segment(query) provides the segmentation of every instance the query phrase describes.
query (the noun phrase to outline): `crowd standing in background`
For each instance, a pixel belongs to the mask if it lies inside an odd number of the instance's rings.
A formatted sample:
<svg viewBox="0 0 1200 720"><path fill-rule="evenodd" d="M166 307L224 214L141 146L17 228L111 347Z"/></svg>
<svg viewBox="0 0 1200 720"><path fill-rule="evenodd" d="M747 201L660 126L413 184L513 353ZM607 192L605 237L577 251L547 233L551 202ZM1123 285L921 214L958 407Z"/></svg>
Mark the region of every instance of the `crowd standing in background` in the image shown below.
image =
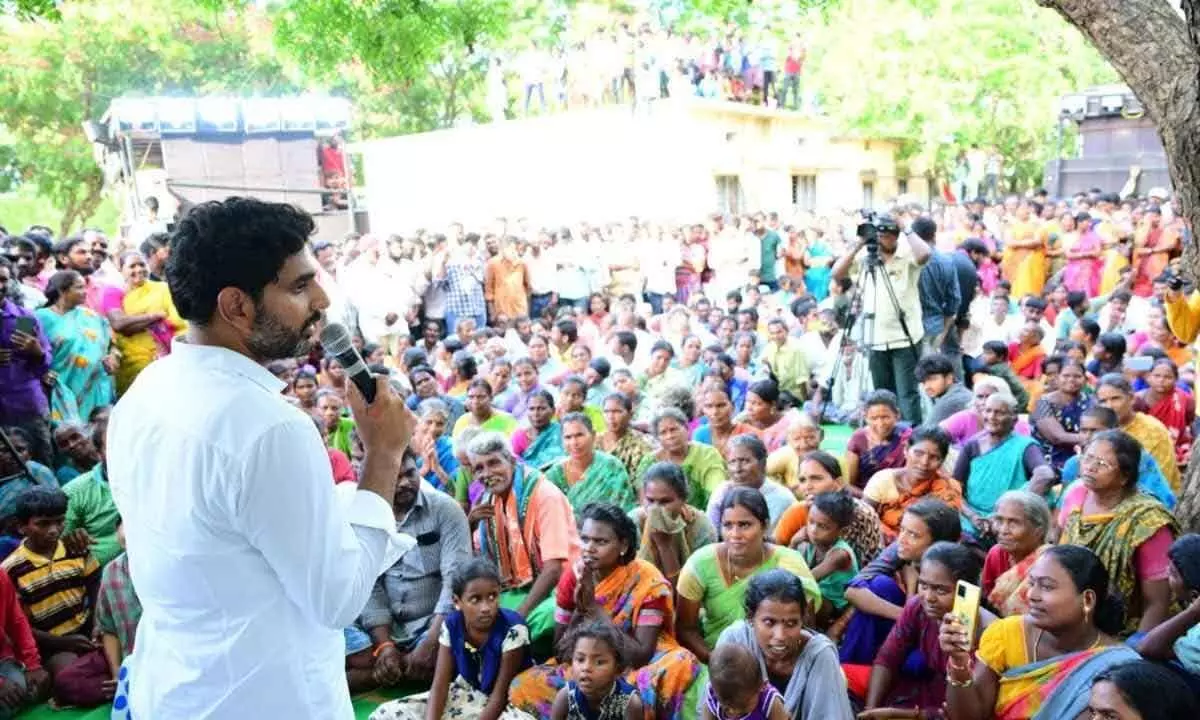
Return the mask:
<svg viewBox="0 0 1200 720"><path fill-rule="evenodd" d="M311 243L329 320L347 324L372 371L391 376L420 418L392 501L397 530L417 541L378 581L366 607L344 634L349 689L390 693L373 718L937 718L1195 717L1200 676L1200 537L1182 534L1174 509L1195 432L1195 342L1200 329L1200 295L1183 282L1178 262L1192 232L1167 192L1125 198L1097 190L1058 200L1042 192L926 209L902 198L867 230L857 212L715 215L681 226L638 219L548 227L523 217L483 225ZM164 280L171 238L151 232L134 247L92 229L62 239L36 227L2 234L0 331L0 477L0 638L0 716L43 699L83 706L124 702L122 663L133 650L140 611L106 470L107 419L111 406L186 329ZM364 449L346 405L346 372L319 351L267 365L327 444L331 483L356 483ZM597 37L611 58L588 92L640 92L639 49L654 36ZM977 619L952 613L959 581L983 589ZM762 89L790 86L800 67L761 62ZM526 96L559 93L535 88L541 61L528 60Z"/></svg>

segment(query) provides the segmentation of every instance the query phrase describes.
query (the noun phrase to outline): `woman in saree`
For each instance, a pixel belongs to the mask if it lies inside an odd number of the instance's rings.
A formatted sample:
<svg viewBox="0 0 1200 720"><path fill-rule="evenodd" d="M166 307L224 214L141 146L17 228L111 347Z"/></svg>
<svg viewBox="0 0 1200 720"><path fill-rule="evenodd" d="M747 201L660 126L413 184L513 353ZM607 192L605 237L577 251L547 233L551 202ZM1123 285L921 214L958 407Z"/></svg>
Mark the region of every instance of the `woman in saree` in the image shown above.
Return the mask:
<svg viewBox="0 0 1200 720"><path fill-rule="evenodd" d="M1113 221L1100 219L1092 221L1092 228L1101 238L1103 250L1103 267L1099 291L1100 295L1107 295L1113 292L1122 281L1124 275L1129 272L1130 264L1127 247L1123 246L1122 241L1129 236Z"/></svg>
<svg viewBox="0 0 1200 720"><path fill-rule="evenodd" d="M1116 413L1120 429L1131 436L1153 457L1174 493L1179 496L1181 489L1181 478L1174 445L1169 431L1162 422L1146 413L1136 411L1134 407L1135 394L1130 383L1122 374L1114 372L1103 375L1097 384L1096 399L1098 404L1109 408Z"/></svg>
<svg viewBox="0 0 1200 720"><path fill-rule="evenodd" d="M492 387L487 380L477 377L469 382L466 387L464 407L466 411L455 423L451 435L456 438L465 428L474 427L484 431L492 431L499 432L507 437L511 437L519 425L518 421L510 414L494 407Z"/></svg>
<svg viewBox="0 0 1200 720"><path fill-rule="evenodd" d="M1033 426L1033 439L1039 443L1043 454L1053 470L1060 473L1065 462L1076 453L1076 449L1083 441L1080 425L1083 414L1093 403L1093 398L1084 392L1086 381L1086 370L1081 362L1071 359L1059 358L1059 368L1055 389L1041 396L1030 413L1030 422Z"/></svg>
<svg viewBox="0 0 1200 720"><path fill-rule="evenodd" d="M746 487L758 490L767 502L769 513L768 535L772 537L776 524L786 511L797 503L795 495L782 485L766 477L767 451L761 440L753 434L735 436L729 443L729 455L726 461L728 480L717 487L710 495L708 506L708 515L715 527L720 524L720 510L724 495L734 488Z"/></svg>
<svg viewBox="0 0 1200 720"><path fill-rule="evenodd" d="M559 487L566 495L573 509L578 511L591 502L608 500L629 512L636 504L636 494L624 465L614 456L596 449L596 435L589 418L581 413L570 413L560 420L562 442L566 455L548 468L545 472L546 478Z"/></svg>
<svg viewBox="0 0 1200 720"><path fill-rule="evenodd" d="M1132 253L1133 276L1132 293L1140 297L1147 298L1153 295L1154 283L1168 267L1172 254L1179 249L1181 238L1173 226L1163 226L1161 209L1155 204L1147 209L1144 219L1135 232Z"/></svg>
<svg viewBox="0 0 1200 720"><path fill-rule="evenodd" d="M526 403L527 411L525 421L512 435L511 442L512 450L525 464L538 469L545 469L564 456L561 425L555 417L555 405L553 396L546 390L539 389L533 392Z"/></svg>
<svg viewBox="0 0 1200 720"><path fill-rule="evenodd" d="M796 720L852 720L855 716L850 706L845 679L838 664L837 650L828 638L805 627L805 619L810 616L811 594L804 580L780 568L757 573L748 583L744 593L743 616L722 632L717 641L718 647L734 644L749 648L760 665L762 677L781 693L787 717Z"/></svg>
<svg viewBox="0 0 1200 720"><path fill-rule="evenodd" d="M758 435L758 429L746 423L734 422L734 407L723 385L708 387L702 390L699 398L704 415L708 422L698 427L692 434L692 440L715 447L723 458L728 458L728 441L738 435L749 434Z"/></svg>
<svg viewBox="0 0 1200 720"><path fill-rule="evenodd" d="M979 557L970 549L954 543L938 542L929 548L920 561L916 593L906 602L901 616L890 632L870 667L844 666L851 692L865 699L866 711L858 716L861 720L940 717L946 694L945 672L948 658L938 642L942 619L952 611L958 582L978 584L980 579ZM977 625L980 631L997 619L987 610L981 608ZM864 684L861 679L867 672L869 677Z"/></svg>
<svg viewBox="0 0 1200 720"><path fill-rule="evenodd" d="M146 261L140 253L131 251L120 255L120 268L125 280L125 288L113 287L107 289L101 299L101 306L114 332L114 343L120 354L120 362L115 375L116 393L123 394L142 370L154 360L169 353L172 339L186 330L187 324L176 310L166 283L149 279Z"/></svg>
<svg viewBox="0 0 1200 720"><path fill-rule="evenodd" d="M678 599L677 634L682 645L693 652L705 664L722 631L741 618L747 584L753 576L778 567L799 577L814 608L823 601L818 584L798 551L769 543L767 532L769 519L767 505L761 493L751 488L735 488L726 495L721 507L720 543L705 546L693 552L681 571L677 585Z"/></svg>
<svg viewBox="0 0 1200 720"><path fill-rule="evenodd" d="M823 429L808 412L793 414L788 430L784 446L770 453L767 463L767 475L792 491L800 499L804 499L800 489L800 465L803 458L810 453L819 450L824 437Z"/></svg>
<svg viewBox="0 0 1200 720"><path fill-rule="evenodd" d="M117 368L118 358L112 351L112 334L108 321L85 305L87 291L83 277L75 271L65 269L51 276L46 289L46 305L35 312L52 349L51 369L58 377L51 396L51 419L55 422L76 422L87 419L95 408L111 404L114 396L111 373Z"/></svg>
<svg viewBox="0 0 1200 720"><path fill-rule="evenodd" d="M834 259L831 248L826 244L821 233L812 230L805 232L809 239L803 255L804 269L803 279L805 288L812 297L818 302L824 301L828 297L831 277L831 270Z"/></svg>
<svg viewBox="0 0 1200 720"><path fill-rule="evenodd" d="M449 409L441 399L432 398L422 402L418 407L419 424L413 439L413 450L417 460L417 466L423 480L438 490L457 496L457 478L460 464L456 456L454 443L465 435L465 430L457 434L453 442L445 433L445 428L449 420Z"/></svg>
<svg viewBox="0 0 1200 720"><path fill-rule="evenodd" d="M1045 247L1042 239L1038 237L1037 224L1031 214L1031 208L1028 203L1022 203L1016 210L1015 220L1008 228L1004 246L1001 267L1003 277L1012 283L1011 297L1022 298L1028 295L1040 296L1047 277Z"/></svg>
<svg viewBox="0 0 1200 720"><path fill-rule="evenodd" d="M707 510L709 496L727 477L725 461L715 448L701 443L688 441L688 420L682 411L675 408L663 408L652 421L651 426L659 447L655 452L644 456L634 477L641 478L652 463L659 462L671 462L679 465L688 481L689 492L687 500L689 505L702 511Z"/></svg>
<svg viewBox="0 0 1200 720"><path fill-rule="evenodd" d="M975 380L973 389L974 401L971 407L955 414L940 423L940 427L948 432L956 449L961 450L962 446L982 430L982 413L987 399L996 394L1015 400L1006 382L994 376L982 376ZM1029 424L1019 418L1014 429L1016 433L1022 435L1031 435Z"/></svg>
<svg viewBox="0 0 1200 720"><path fill-rule="evenodd" d="M674 369L677 374L676 380L689 387L697 387L707 371L707 367L701 360L703 344L699 336L689 333L683 337L680 343L680 348Z"/></svg>
<svg viewBox="0 0 1200 720"><path fill-rule="evenodd" d="M523 357L513 362L513 376L515 380L515 387L510 389L510 393L502 409L511 414L518 420L524 420L528 410L528 403L535 393L543 389L540 383L537 366L531 358Z"/></svg>
<svg viewBox="0 0 1200 720"><path fill-rule="evenodd" d="M867 396L864 406L864 427L855 430L847 444L846 458L848 486L856 496L861 496L863 487L878 471L889 468L902 468L905 463L905 452L912 429L901 422L898 400L895 394L889 390L880 389Z"/></svg>
<svg viewBox="0 0 1200 720"><path fill-rule="evenodd" d="M1193 440L1192 427L1195 420L1195 402L1193 396L1184 393L1178 386L1178 367L1171 359L1163 358L1155 361L1150 373L1146 376L1147 388L1137 395L1148 407L1148 414L1162 423L1166 428L1174 444L1177 463L1181 468L1187 465Z"/></svg>
<svg viewBox="0 0 1200 720"><path fill-rule="evenodd" d="M557 414L560 419L571 413L579 413L587 416L596 432L603 433L606 429L606 420L603 412L600 408L586 404L586 399L588 387L587 381L580 375L572 375L563 380L557 403Z"/></svg>
<svg viewBox="0 0 1200 720"><path fill-rule="evenodd" d="M622 393L612 393L603 398L602 407L607 427L606 431L599 434L598 440L600 449L618 458L624 465L631 478L635 478L644 457L653 455L654 447L649 436L632 427L633 411L633 404L628 396Z"/></svg>
<svg viewBox="0 0 1200 720"><path fill-rule="evenodd" d="M501 606L517 611L526 621L533 646L543 645L551 639L554 622L554 590L563 573L579 560L579 540L573 512L565 494L538 471L520 462L510 450L507 439L499 433L485 432L476 436L467 449L473 479L487 488L468 513L474 552L498 566L501 577Z"/></svg>
<svg viewBox="0 0 1200 720"><path fill-rule="evenodd" d="M800 501L783 514L776 526L775 541L779 544L795 548L807 540L807 515L813 499L818 494L836 492L846 487L840 462L831 454L817 450L804 455L799 465L799 482L796 493ZM854 518L848 527L843 529L841 535L853 549L860 565L864 566L874 560L883 546L880 523L876 511L864 500L855 497L855 509Z"/></svg>
<svg viewBox="0 0 1200 720"><path fill-rule="evenodd" d="M674 588L683 565L694 551L717 541L715 529L707 514L687 505L688 482L679 466L668 462L656 462L649 467L641 479L641 505L630 514L639 531L638 557L656 566Z"/></svg>
<svg viewBox="0 0 1200 720"><path fill-rule="evenodd" d="M1062 283L1069 291L1085 292L1089 297L1098 297L1103 267L1103 243L1099 235L1093 230L1090 216L1081 212L1074 216L1064 216L1064 228L1070 226L1063 245L1067 262L1063 270Z"/></svg>
<svg viewBox="0 0 1200 720"><path fill-rule="evenodd" d="M981 586L983 596L1001 617L1024 614L1028 609L1028 584L1026 580L1029 570L1047 547L1047 540L1052 521L1050 509L1043 498L1025 490L1014 490L1006 493L998 499L991 521L995 531L997 542L988 552L984 562Z"/></svg>
<svg viewBox="0 0 1200 720"><path fill-rule="evenodd" d="M1020 328L1017 342L1009 345L1009 355L1011 369L1027 393L1031 394L1039 389L1042 378L1043 364L1047 354L1043 348L1044 330L1037 322L1027 322Z"/></svg>
<svg viewBox="0 0 1200 720"><path fill-rule="evenodd" d="M694 655L680 646L674 634L674 591L661 572L652 564L638 557L637 529L633 521L619 507L606 503L591 503L582 509L578 518L582 560L565 570L555 592L555 639L557 643L570 628L579 623L599 616L609 620L628 637L629 671L625 679L637 688L648 717L681 717L685 711L684 696L702 670ZM548 717L557 692L566 685L570 668L554 659L525 671L515 678L508 695L513 706L540 717Z"/></svg>
<svg viewBox="0 0 1200 720"><path fill-rule="evenodd" d="M751 383L748 389L745 406L744 420L763 441L769 453L785 445L788 428L797 411L791 410L783 413L780 409L780 392L778 384L774 380L766 379Z"/></svg>
<svg viewBox="0 0 1200 720"><path fill-rule="evenodd" d="M1055 481L1055 474L1047 464L1039 446L1031 438L1014 433L1017 406L1010 396L994 395L986 401L983 417L984 430L965 444L956 461L953 475L962 487L964 501L961 508L963 533L981 541L989 541L994 534L989 519L999 498L1007 491L1026 487L1043 496Z"/></svg>
<svg viewBox="0 0 1200 720"><path fill-rule="evenodd" d="M925 497L934 497L957 509L961 507L963 498L959 483L942 468L951 444L946 432L936 427L920 428L910 436L904 468L885 469L878 472L870 479L863 490L863 497L878 514L884 541L889 543L895 540L900 530L900 523L906 508Z"/></svg>
<svg viewBox="0 0 1200 720"><path fill-rule="evenodd" d="M958 511L936 498L925 498L910 506L903 515L898 539L886 548L849 583L846 590L846 599L854 609L841 636L839 655L842 663L852 665L870 665L897 620L901 617L905 603L917 590L919 562L927 549L937 542L956 542L961 533Z"/></svg>
<svg viewBox="0 0 1200 720"><path fill-rule="evenodd" d="M1081 462L1081 480L1063 496L1059 519L1062 530L1058 543L1079 545L1089 548L1100 559L1112 581L1114 591L1121 595L1125 609L1124 633L1147 632L1168 618L1172 599L1168 580L1170 565L1168 550L1179 530L1177 520L1158 500L1139 491L1137 485L1141 449L1134 438L1118 429L1098 433L1084 450Z"/></svg>
<svg viewBox="0 0 1200 720"><path fill-rule="evenodd" d="M1029 570L1029 612L1004 618L992 623L980 637L977 651L964 626L951 612L942 621L940 648L948 655L946 713L948 720L1060 720L1079 717L1086 709L1093 680L1105 670L1138 658L1137 653L1113 638L1121 625L1119 604L1109 595L1109 575L1100 561L1088 548L1060 545L1047 549Z"/></svg>

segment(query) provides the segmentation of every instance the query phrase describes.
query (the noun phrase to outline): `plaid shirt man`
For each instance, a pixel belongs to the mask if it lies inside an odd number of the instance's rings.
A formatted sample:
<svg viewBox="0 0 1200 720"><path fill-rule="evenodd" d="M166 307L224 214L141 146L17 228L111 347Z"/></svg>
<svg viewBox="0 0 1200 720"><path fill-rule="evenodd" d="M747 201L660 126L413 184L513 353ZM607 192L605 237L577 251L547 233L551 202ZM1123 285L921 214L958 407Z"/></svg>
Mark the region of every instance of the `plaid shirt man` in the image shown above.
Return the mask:
<svg viewBox="0 0 1200 720"><path fill-rule="evenodd" d="M478 259L472 258L465 262L453 262L446 267L446 311L462 318L477 318L485 315L486 309L484 294L484 267Z"/></svg>
<svg viewBox="0 0 1200 720"><path fill-rule="evenodd" d="M122 660L132 652L136 629L142 613L142 608L130 578L127 554L122 553L104 568L97 600L96 617L97 626L101 633L116 636L120 643Z"/></svg>

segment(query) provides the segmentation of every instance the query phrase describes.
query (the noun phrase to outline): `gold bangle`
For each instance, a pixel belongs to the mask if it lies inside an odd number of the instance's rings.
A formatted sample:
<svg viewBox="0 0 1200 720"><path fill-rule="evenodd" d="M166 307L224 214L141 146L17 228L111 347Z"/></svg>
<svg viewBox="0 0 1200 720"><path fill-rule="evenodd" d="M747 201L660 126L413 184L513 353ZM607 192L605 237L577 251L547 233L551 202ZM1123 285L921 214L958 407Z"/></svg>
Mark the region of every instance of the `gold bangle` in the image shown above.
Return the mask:
<svg viewBox="0 0 1200 720"><path fill-rule="evenodd" d="M973 677L969 676L967 680L961 681L956 680L950 672L947 672L946 678L949 685L956 688L970 688L974 685Z"/></svg>

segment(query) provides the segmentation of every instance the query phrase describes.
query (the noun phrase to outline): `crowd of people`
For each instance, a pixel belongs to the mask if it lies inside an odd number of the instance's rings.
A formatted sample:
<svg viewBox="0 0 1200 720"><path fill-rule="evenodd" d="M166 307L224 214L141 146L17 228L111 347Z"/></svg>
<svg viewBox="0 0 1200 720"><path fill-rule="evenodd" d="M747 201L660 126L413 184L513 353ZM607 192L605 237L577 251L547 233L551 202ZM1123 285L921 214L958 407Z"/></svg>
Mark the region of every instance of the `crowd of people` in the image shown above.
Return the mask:
<svg viewBox="0 0 1200 720"><path fill-rule="evenodd" d="M802 94L806 48L799 35L782 44L770 31L748 32L735 28L709 34L683 33L647 23L620 22L565 43L528 48L512 58L492 57L487 74L487 104L493 121L515 115L526 116L573 108L629 103L641 105L657 99L699 97L798 110L812 108L812 99Z"/></svg>
<svg viewBox="0 0 1200 720"><path fill-rule="evenodd" d="M851 213L716 215L684 227L641 220L546 229L525 218L400 237L355 236L310 244L326 320L346 324L373 373L388 376L420 420L402 463L392 506L397 531L416 540L377 581L367 604L344 631L346 682L353 692L381 689L399 697L376 708L372 718L936 718L1167 718L1196 716L1200 674L1200 536L1184 534L1174 512L1195 431L1195 341L1200 329L1200 293L1187 291L1177 260L1192 233L1165 192L1126 199L1096 191L1058 200L1041 193L928 209L902 199L871 224ZM152 233L136 246L93 229L61 239L39 226L0 240L0 426L0 568L0 717L47 698L66 705L123 704L124 662L133 649L141 609L123 549L123 523L107 479L107 418L114 403L189 330L170 287L171 236ZM363 469L364 444L348 408L346 371L319 348L301 357L271 360L265 368L325 442L332 484L352 488ZM981 588L977 618L953 612L961 582ZM263 343L286 332L263 321Z"/></svg>

